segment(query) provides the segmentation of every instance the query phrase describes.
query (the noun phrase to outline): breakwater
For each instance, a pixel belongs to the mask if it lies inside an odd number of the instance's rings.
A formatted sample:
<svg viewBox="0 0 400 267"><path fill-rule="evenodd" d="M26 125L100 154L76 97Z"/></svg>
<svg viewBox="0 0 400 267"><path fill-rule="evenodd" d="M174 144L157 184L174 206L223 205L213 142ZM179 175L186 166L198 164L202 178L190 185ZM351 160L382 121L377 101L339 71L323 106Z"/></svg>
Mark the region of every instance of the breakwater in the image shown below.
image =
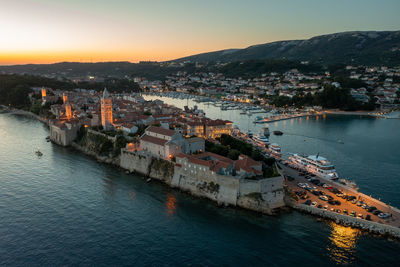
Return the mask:
<svg viewBox="0 0 400 267"><path fill-rule="evenodd" d="M289 206L293 208L302 212L311 214L317 216L335 221L338 224L349 226L361 229L368 232L385 236L393 237L399 239L400 239L400 228L395 227L388 225L357 218L342 214L321 209L303 204L296 204L292 202L287 202Z"/></svg>

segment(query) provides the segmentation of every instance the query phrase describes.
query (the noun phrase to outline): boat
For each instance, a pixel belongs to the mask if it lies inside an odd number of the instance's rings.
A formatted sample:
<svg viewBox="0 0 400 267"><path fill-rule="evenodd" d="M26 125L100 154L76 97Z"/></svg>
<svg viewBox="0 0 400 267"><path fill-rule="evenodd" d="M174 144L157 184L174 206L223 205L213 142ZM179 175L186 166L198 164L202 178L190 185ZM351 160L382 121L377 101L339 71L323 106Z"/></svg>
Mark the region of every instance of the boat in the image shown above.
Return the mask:
<svg viewBox="0 0 400 267"><path fill-rule="evenodd" d="M315 155L309 155L309 156L302 154L295 154L291 153L289 159L293 165L299 168L307 171L316 175L316 176L331 180L337 180L338 176L336 171L334 165L329 162L326 158L319 156L319 154Z"/></svg>
<svg viewBox="0 0 400 267"><path fill-rule="evenodd" d="M46 139L47 142L50 142L51 141L50 136L47 136Z"/></svg>
<svg viewBox="0 0 400 267"><path fill-rule="evenodd" d="M268 127L265 127L261 129L261 134L264 136L269 137L270 136L270 132Z"/></svg>
<svg viewBox="0 0 400 267"><path fill-rule="evenodd" d="M281 152L281 150L280 146L276 143L273 143L269 145L269 149L272 151L279 152Z"/></svg>
<svg viewBox="0 0 400 267"><path fill-rule="evenodd" d="M35 151L35 154L40 157L44 154L38 149L39 150Z"/></svg>
<svg viewBox="0 0 400 267"><path fill-rule="evenodd" d="M268 149L272 156L281 158L281 149L279 145L275 143L273 143L268 146Z"/></svg>
<svg viewBox="0 0 400 267"><path fill-rule="evenodd" d="M265 119L261 116L257 116L254 121L254 123L258 123L263 121Z"/></svg>
<svg viewBox="0 0 400 267"><path fill-rule="evenodd" d="M283 135L283 132L278 130L276 130L272 132L274 133L272 134L277 135Z"/></svg>
<svg viewBox="0 0 400 267"><path fill-rule="evenodd" d="M339 178L338 182L343 185L350 187L352 187L354 189L358 190L359 188L354 181L350 181L346 179L342 179L344 178L340 179Z"/></svg>
<svg viewBox="0 0 400 267"><path fill-rule="evenodd" d="M252 139L258 144L259 144L266 147L267 146L269 145L269 139L267 137L260 135L254 135Z"/></svg>

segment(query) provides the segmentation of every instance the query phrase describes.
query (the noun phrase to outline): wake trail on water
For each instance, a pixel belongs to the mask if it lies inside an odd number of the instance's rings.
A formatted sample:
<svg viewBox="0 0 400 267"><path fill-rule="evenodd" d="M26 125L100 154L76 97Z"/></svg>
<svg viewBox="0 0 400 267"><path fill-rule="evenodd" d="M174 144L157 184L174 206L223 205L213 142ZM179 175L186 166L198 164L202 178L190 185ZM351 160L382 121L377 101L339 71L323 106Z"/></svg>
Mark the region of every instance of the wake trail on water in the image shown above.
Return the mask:
<svg viewBox="0 0 400 267"><path fill-rule="evenodd" d="M323 141L336 143L341 140L337 140L329 139L319 137L311 136L297 134L289 133L285 133L285 135L297 136L301 137L305 137L311 139L315 139Z"/></svg>

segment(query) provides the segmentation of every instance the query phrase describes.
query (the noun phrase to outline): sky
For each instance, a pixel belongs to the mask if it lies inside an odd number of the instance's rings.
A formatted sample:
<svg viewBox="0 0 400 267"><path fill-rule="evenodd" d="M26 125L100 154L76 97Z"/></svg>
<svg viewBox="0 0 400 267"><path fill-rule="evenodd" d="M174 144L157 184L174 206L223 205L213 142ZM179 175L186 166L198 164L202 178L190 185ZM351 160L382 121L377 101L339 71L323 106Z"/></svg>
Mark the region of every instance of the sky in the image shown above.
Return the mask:
<svg viewBox="0 0 400 267"><path fill-rule="evenodd" d="M319 35L337 32L360 30L400 30L400 0L139 0L0 0L0 65L35 63L51 63L63 61L95 62L102 61L163 61L200 53L232 48L243 48L251 45L281 40L304 39Z"/></svg>

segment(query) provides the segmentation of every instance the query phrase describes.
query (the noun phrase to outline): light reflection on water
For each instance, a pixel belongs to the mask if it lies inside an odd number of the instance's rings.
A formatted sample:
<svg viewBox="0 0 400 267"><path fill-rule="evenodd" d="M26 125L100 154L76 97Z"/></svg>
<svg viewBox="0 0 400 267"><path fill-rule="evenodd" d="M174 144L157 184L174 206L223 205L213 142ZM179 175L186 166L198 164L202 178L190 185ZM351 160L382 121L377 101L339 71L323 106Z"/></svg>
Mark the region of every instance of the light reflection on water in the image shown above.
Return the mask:
<svg viewBox="0 0 400 267"><path fill-rule="evenodd" d="M361 233L360 229L356 229L349 227L344 226L334 223L336 222L330 222L329 224L332 228L331 234L329 237L330 242L327 247L328 254L330 259L335 262L339 264L349 264L354 262L355 260L356 244Z"/></svg>
<svg viewBox="0 0 400 267"><path fill-rule="evenodd" d="M170 215L172 215L176 213L177 204L177 200L175 196L174 195L169 193L168 195L167 193L165 205L167 210L167 214Z"/></svg>

